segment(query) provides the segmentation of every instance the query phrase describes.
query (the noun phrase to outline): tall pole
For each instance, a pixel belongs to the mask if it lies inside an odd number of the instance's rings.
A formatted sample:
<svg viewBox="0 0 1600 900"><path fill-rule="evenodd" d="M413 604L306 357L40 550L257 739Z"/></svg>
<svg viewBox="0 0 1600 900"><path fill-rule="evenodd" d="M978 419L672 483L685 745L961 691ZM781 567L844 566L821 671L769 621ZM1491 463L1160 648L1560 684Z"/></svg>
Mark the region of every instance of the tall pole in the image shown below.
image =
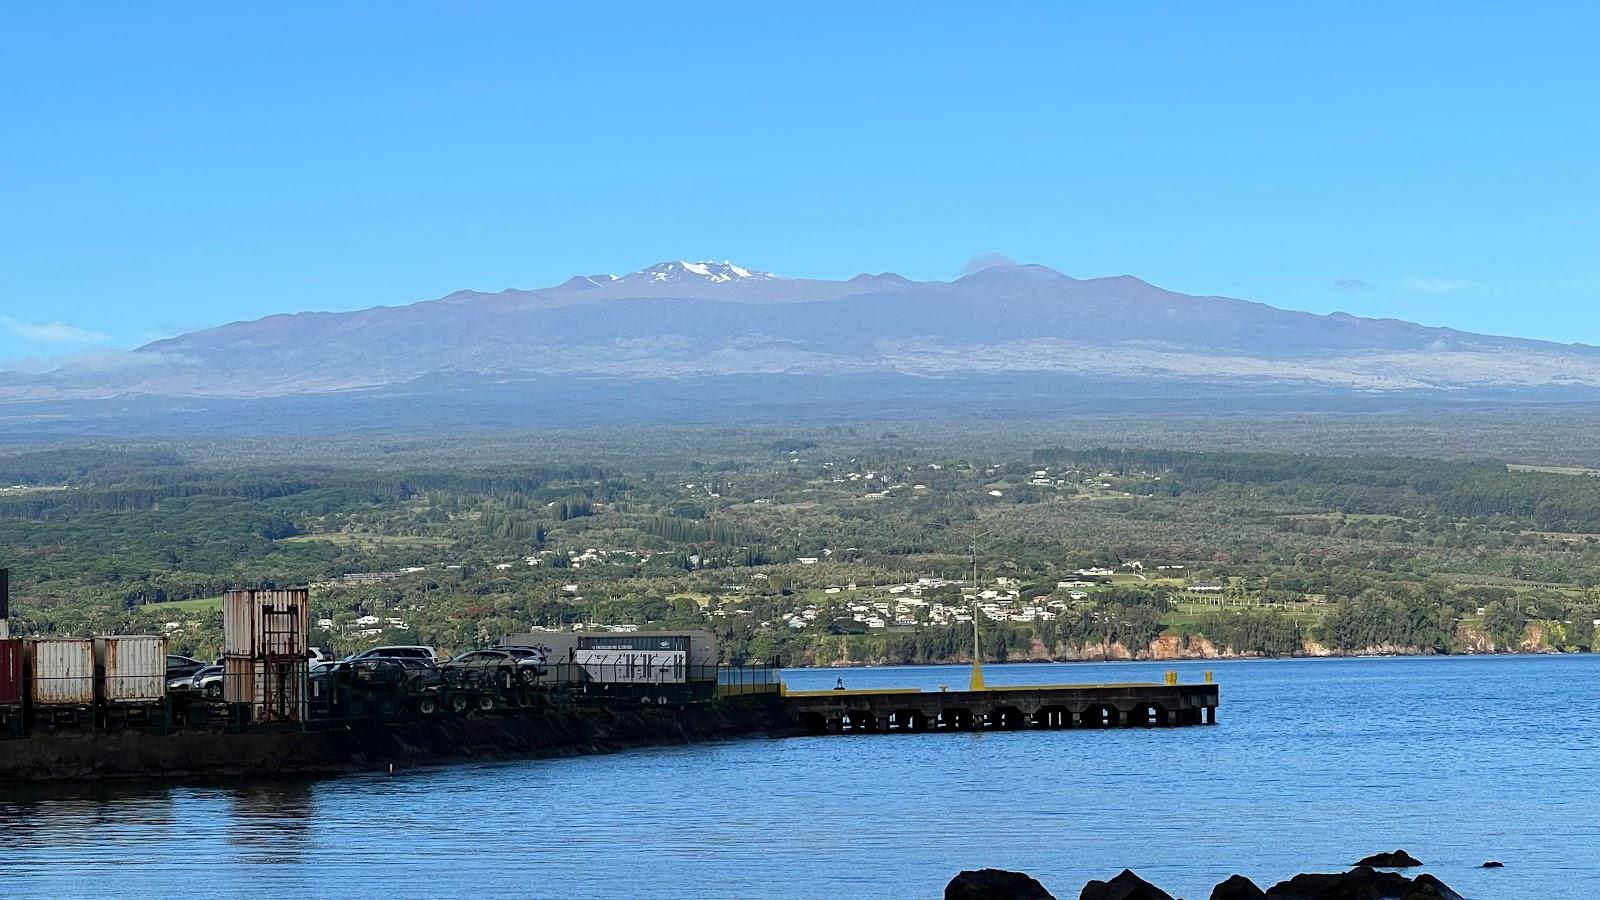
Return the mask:
<svg viewBox="0 0 1600 900"><path fill-rule="evenodd" d="M995 533L999 529L992 529L978 533L969 532L956 528L948 523L932 523L931 526L953 531L969 540L969 548L971 553L973 578L972 583L973 592L972 603L973 643L972 670L969 685L970 691L981 691L986 689L981 667L979 590L977 552L978 539Z"/></svg>
<svg viewBox="0 0 1600 900"><path fill-rule="evenodd" d="M973 539L970 547L972 556L973 572L972 580L974 593L973 598L973 660L974 668L972 678L972 689L977 690L982 688L982 675L979 667L981 656L979 636L979 583L976 539Z"/></svg>

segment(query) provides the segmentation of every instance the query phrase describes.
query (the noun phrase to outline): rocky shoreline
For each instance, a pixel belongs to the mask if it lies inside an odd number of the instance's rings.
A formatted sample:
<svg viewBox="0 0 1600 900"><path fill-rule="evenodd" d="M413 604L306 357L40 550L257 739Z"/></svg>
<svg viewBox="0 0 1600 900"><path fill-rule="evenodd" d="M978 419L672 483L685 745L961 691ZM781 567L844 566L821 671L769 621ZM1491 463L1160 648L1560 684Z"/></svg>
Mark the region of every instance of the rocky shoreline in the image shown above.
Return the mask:
<svg viewBox="0 0 1600 900"><path fill-rule="evenodd" d="M1420 867L1423 863L1401 849L1388 853L1374 854L1355 863L1349 871L1334 873L1302 873L1264 889L1246 876L1236 874L1214 886L1208 900L1467 900L1433 874L1423 873L1410 878L1399 870ZM1039 881L1024 873L993 869L961 871L945 888L944 900L1058 900ZM1092 880L1083 887L1078 900L1180 900L1129 870L1125 870L1107 881ZM1504 868L1498 861L1486 861L1480 868L1491 869Z"/></svg>
<svg viewBox="0 0 1600 900"><path fill-rule="evenodd" d="M1502 650L1469 649L1451 653L1443 653L1412 647L1380 646L1351 651L1338 651L1311 644L1299 652L1280 655L1217 649L1208 642L1191 642L1190 646L1169 647L1164 639L1159 639L1147 649L1131 650L1121 644L1093 645L1051 653L1040 646L1030 650L1011 650L1004 661L985 660L986 664L996 662L1017 663L1221 661L1275 659L1333 659L1399 657L1558 655L1587 652L1550 648ZM822 662L812 660L785 668L854 668L905 665L965 665L971 662L970 655L957 655L945 659L906 663L884 657L838 660Z"/></svg>

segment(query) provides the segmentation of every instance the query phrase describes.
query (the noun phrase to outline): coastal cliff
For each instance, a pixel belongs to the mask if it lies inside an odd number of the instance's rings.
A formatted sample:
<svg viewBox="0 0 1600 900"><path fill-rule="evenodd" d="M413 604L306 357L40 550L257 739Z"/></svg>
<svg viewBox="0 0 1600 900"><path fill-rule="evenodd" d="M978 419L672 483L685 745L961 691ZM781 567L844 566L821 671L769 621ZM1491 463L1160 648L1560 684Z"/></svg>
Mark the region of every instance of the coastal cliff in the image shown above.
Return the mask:
<svg viewBox="0 0 1600 900"><path fill-rule="evenodd" d="M988 655L985 661L1026 662L1175 661L1280 658L1308 658L1441 655L1437 649L1397 644L1381 644L1345 650L1329 647L1309 638L1302 640L1294 653L1278 654L1236 650L1219 645L1203 635L1163 634L1143 646L1132 646L1120 641L1079 644L1064 642L1048 645L1036 638L1026 647L1006 647L1003 659ZM1564 647L1559 632L1531 624L1522 640L1515 645L1499 646L1482 628L1464 624L1457 630L1454 655L1585 652ZM971 654L959 653L944 658L907 660L880 653L862 653L845 637L835 642L814 647L798 664L803 667L836 667L914 664L963 664L971 662Z"/></svg>

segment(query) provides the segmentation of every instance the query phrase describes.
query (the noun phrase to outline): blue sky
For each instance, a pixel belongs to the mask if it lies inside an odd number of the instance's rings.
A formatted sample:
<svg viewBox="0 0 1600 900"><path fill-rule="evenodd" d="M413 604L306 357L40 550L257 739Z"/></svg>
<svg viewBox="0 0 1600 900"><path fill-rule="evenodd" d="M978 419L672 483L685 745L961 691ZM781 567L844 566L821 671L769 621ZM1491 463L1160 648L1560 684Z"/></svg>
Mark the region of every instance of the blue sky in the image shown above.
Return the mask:
<svg viewBox="0 0 1600 900"><path fill-rule="evenodd" d="M1082 276L1130 273L1174 290L1245 297L1291 308L1391 316L1498 333L1600 344L1600 58L1592 44L1600 19L1593 4L1350 3L948 4L570 4L7 4L0 18L0 360L33 360L124 347L199 327L283 311L356 308L429 298L457 290L551 285L576 272L629 271L666 258L721 258L786 274L831 278L888 269L916 278L954 278L973 255L996 252Z"/></svg>

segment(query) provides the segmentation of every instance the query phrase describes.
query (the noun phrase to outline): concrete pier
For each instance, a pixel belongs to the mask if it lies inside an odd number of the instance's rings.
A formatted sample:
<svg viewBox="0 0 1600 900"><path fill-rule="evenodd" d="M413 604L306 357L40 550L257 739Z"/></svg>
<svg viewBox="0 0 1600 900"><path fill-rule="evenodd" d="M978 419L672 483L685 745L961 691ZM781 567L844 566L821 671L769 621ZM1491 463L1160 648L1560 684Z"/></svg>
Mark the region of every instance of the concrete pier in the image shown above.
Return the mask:
<svg viewBox="0 0 1600 900"><path fill-rule="evenodd" d="M1158 727L1215 724L1220 687L1213 683L1192 685L1129 683L1121 684L1013 686L961 691L923 691L912 689L784 691L783 705L796 724L808 734L858 734L942 731L998 731L1032 729Z"/></svg>

